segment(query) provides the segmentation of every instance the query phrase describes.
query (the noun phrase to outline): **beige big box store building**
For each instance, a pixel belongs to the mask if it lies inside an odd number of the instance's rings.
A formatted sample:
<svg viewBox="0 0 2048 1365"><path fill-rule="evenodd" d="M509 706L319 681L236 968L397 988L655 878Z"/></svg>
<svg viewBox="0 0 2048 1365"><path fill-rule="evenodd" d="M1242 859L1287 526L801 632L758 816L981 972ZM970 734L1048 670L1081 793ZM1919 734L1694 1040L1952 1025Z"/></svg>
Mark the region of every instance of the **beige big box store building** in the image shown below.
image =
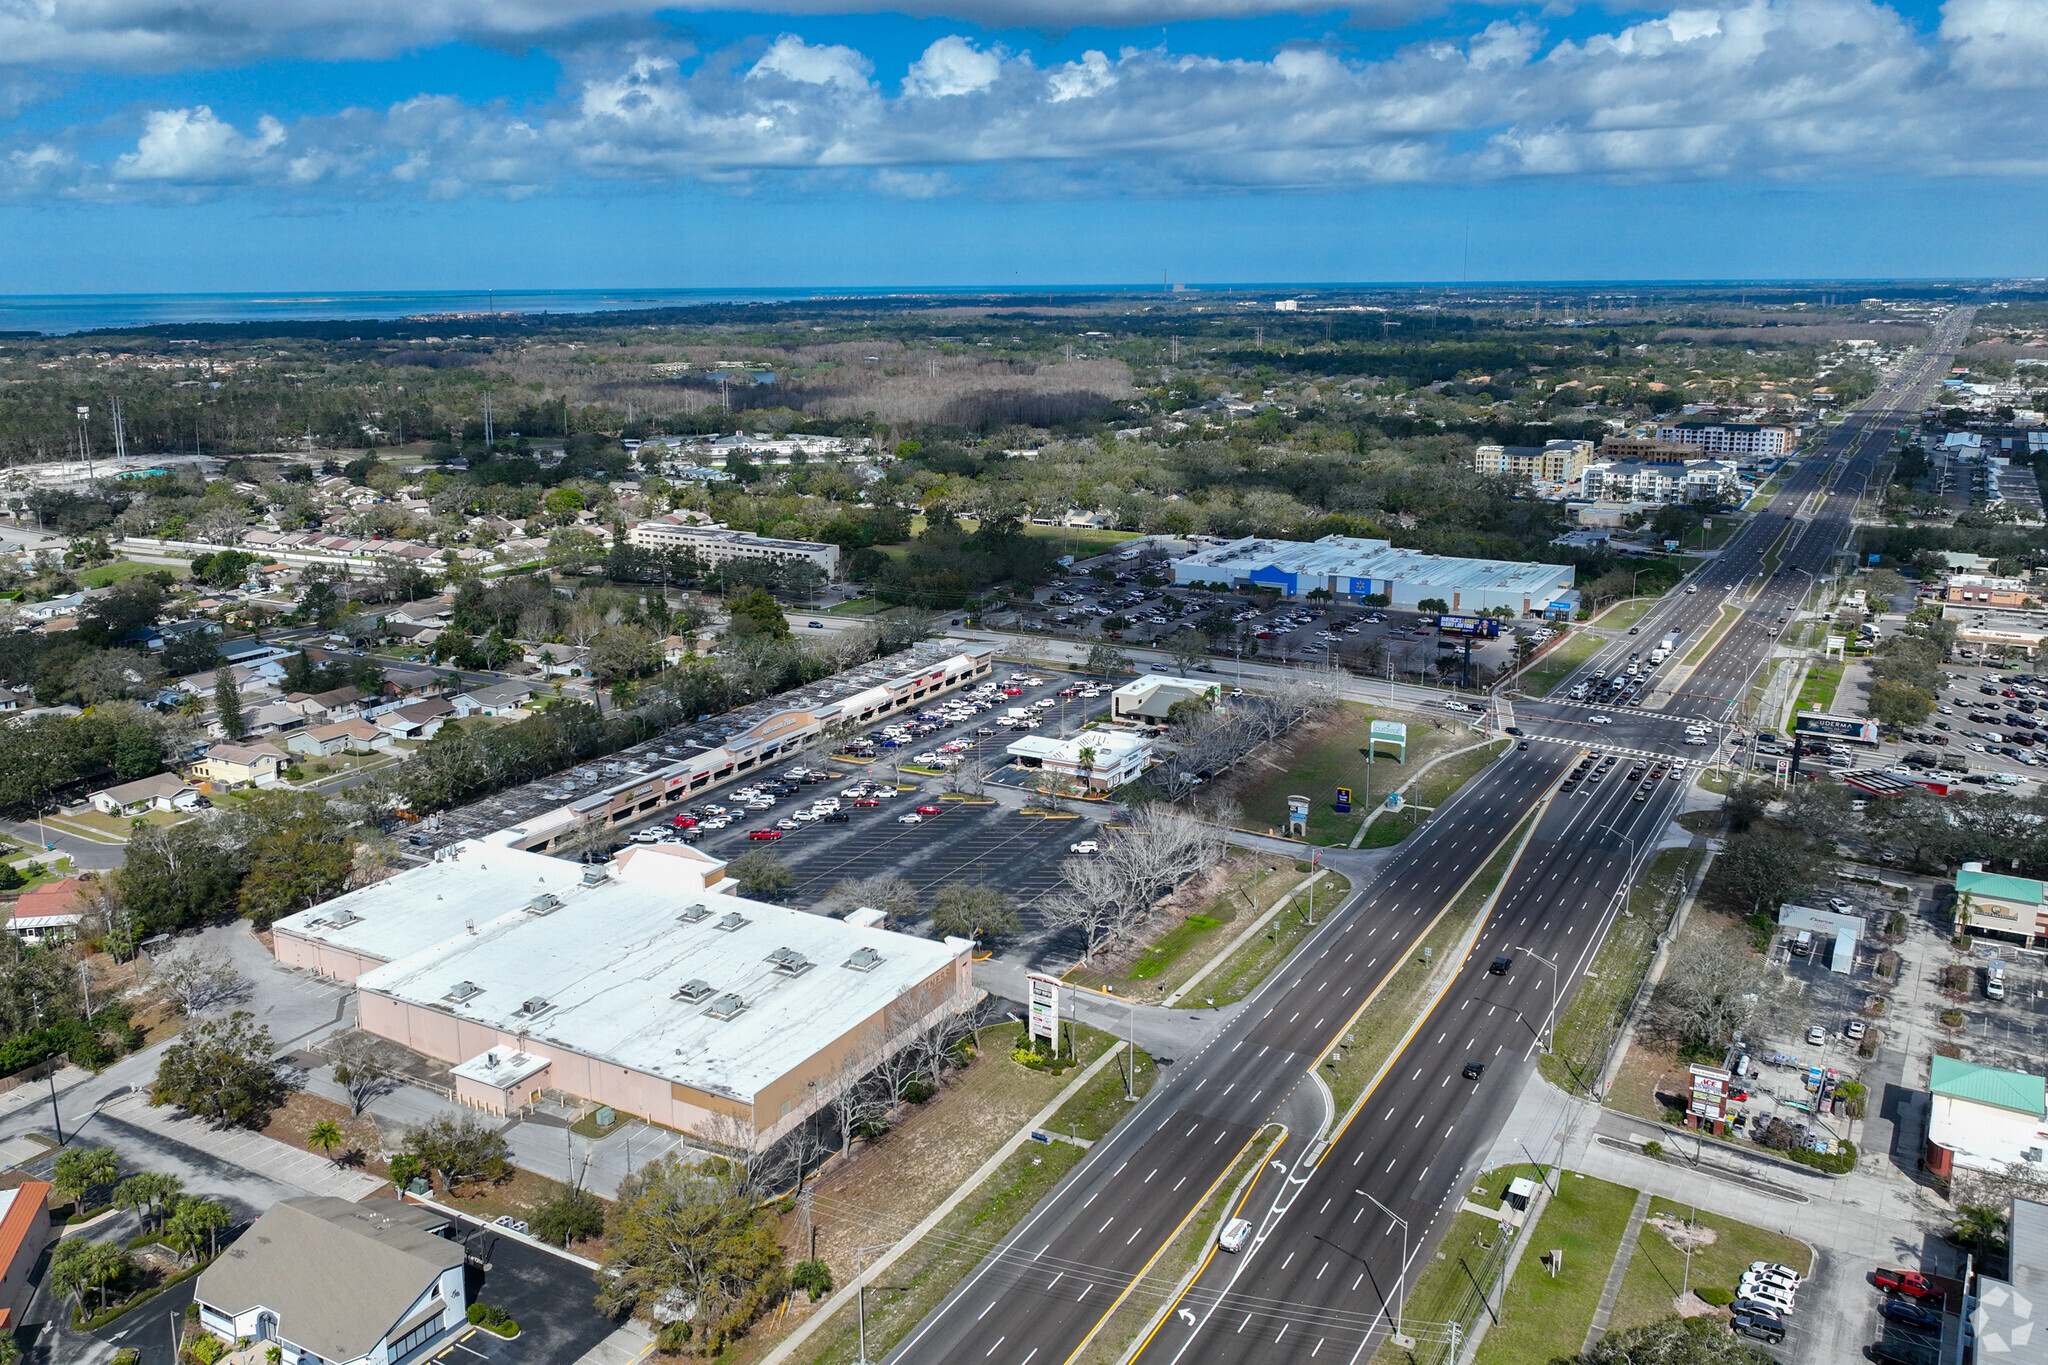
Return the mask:
<svg viewBox="0 0 2048 1365"><path fill-rule="evenodd" d="M276 922L274 942L279 961L357 983L360 1027L451 1065L454 1095L460 1102L498 1114L514 1111L549 1089L729 1143L744 1134L765 1146L826 1104L837 1085L971 999L971 941L931 940L774 906L723 892L723 863L684 845L632 848L597 874L550 856L471 841L446 849L437 861Z"/></svg>

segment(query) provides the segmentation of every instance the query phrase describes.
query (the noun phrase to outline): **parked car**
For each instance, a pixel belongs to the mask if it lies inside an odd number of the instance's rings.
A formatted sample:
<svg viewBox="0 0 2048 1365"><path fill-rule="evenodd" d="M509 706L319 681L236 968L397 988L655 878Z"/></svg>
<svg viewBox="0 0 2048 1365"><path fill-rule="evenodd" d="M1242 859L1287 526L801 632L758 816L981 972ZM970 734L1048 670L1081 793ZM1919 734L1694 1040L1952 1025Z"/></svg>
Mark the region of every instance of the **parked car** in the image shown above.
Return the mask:
<svg viewBox="0 0 2048 1365"><path fill-rule="evenodd" d="M1827 1031L1823 1026L1813 1025L1807 1031L1806 1040L1809 1045L1824 1045L1827 1040Z"/></svg>
<svg viewBox="0 0 2048 1365"><path fill-rule="evenodd" d="M920 824L925 820L923 816L915 812L911 812L899 817L898 822L907 825Z"/></svg>
<svg viewBox="0 0 2048 1365"><path fill-rule="evenodd" d="M1083 840L1070 845L1069 854L1094 854L1100 851L1098 840Z"/></svg>
<svg viewBox="0 0 2048 1365"><path fill-rule="evenodd" d="M783 837L783 833L780 829L764 828L749 831L746 837L750 840L778 840Z"/></svg>
<svg viewBox="0 0 2048 1365"><path fill-rule="evenodd" d="M1925 1275L1916 1271L1880 1268L1873 1274L1873 1283L1882 1290L1914 1298L1924 1298L1938 1296L1943 1292Z"/></svg>
<svg viewBox="0 0 2048 1365"><path fill-rule="evenodd" d="M1903 1325L1931 1330L1938 1329L1941 1324L1940 1313L1913 1299L1893 1297L1886 1300L1880 1309L1884 1317Z"/></svg>
<svg viewBox="0 0 2048 1365"><path fill-rule="evenodd" d="M1859 1041L1865 1037L1867 1030L1865 1021L1858 1019L1849 1019L1846 1024L1844 1031L1845 1037L1852 1041Z"/></svg>
<svg viewBox="0 0 2048 1365"><path fill-rule="evenodd" d="M1731 1316L1730 1329L1736 1334L1753 1338L1771 1344L1776 1344L1782 1341L1785 1335L1785 1330L1780 1318L1737 1313Z"/></svg>
<svg viewBox="0 0 2048 1365"><path fill-rule="evenodd" d="M935 816L941 813L941 808L933 804L926 804L916 807L916 813L925 816Z"/></svg>

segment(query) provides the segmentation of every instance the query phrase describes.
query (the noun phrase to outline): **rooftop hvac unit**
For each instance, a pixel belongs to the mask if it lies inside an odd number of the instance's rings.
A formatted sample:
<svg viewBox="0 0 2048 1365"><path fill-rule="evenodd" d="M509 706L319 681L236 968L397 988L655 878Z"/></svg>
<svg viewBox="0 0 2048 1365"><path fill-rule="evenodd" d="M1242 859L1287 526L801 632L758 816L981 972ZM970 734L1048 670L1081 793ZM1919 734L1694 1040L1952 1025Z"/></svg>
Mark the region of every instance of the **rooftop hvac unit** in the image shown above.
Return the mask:
<svg viewBox="0 0 2048 1365"><path fill-rule="evenodd" d="M711 1018L722 1020L729 1020L735 1017L746 1008L746 1003L738 994L729 992L717 997L706 1011Z"/></svg>
<svg viewBox="0 0 2048 1365"><path fill-rule="evenodd" d="M328 925L335 928L345 927L362 921L362 917L344 907L334 909L327 920Z"/></svg>
<svg viewBox="0 0 2048 1365"><path fill-rule="evenodd" d="M765 959L773 965L775 971L779 974L787 976L799 976L811 969L815 964L795 950L785 947L779 947Z"/></svg>
<svg viewBox="0 0 2048 1365"><path fill-rule="evenodd" d="M543 893L529 901L525 908L528 913L538 916L550 914L561 907L563 903L559 898L551 893Z"/></svg>
<svg viewBox="0 0 2048 1365"><path fill-rule="evenodd" d="M865 973L871 971L885 960L874 947L864 946L857 949L843 965L850 969Z"/></svg>
<svg viewBox="0 0 2048 1365"><path fill-rule="evenodd" d="M730 932L736 931L751 922L736 911L725 914L719 919L715 926L719 931Z"/></svg>
<svg viewBox="0 0 2048 1365"><path fill-rule="evenodd" d="M674 994L676 999L689 1003L700 1003L712 995L715 988L709 983L699 978L694 978L678 989Z"/></svg>
<svg viewBox="0 0 2048 1365"><path fill-rule="evenodd" d="M516 1012L520 1017L531 1018L536 1017L551 1008L551 1003L546 997L532 997L524 1001Z"/></svg>
<svg viewBox="0 0 2048 1365"><path fill-rule="evenodd" d="M447 1001L459 1003L469 1000L481 992L481 987L469 980L462 980L454 984L443 997Z"/></svg>
<svg viewBox="0 0 2048 1365"><path fill-rule="evenodd" d="M607 879L607 873L601 868L593 867L585 870L582 876L582 884L587 887L594 886L601 884Z"/></svg>
<svg viewBox="0 0 2048 1365"><path fill-rule="evenodd" d="M695 903L680 912L679 921L686 923L694 923L699 922L708 916L710 912L707 906L701 903Z"/></svg>

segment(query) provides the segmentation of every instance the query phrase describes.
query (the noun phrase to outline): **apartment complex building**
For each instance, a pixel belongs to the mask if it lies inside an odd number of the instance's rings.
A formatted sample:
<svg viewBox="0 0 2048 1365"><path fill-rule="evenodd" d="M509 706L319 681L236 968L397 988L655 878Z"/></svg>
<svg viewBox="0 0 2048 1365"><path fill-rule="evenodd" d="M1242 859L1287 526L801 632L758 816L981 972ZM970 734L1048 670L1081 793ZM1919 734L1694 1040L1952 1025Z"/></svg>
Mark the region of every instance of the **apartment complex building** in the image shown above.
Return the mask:
<svg viewBox="0 0 2048 1365"><path fill-rule="evenodd" d="M1679 422L1660 425L1656 435L1658 441L1688 446L1709 454L1756 458L1782 457L1794 448L1796 438L1792 429L1784 426L1746 423Z"/></svg>
<svg viewBox="0 0 2048 1365"><path fill-rule="evenodd" d="M694 525L671 516L636 524L627 534L628 543L638 548L660 551L687 551L710 569L735 561L782 563L801 561L812 563L829 578L837 576L840 548L832 544L775 539L723 527Z"/></svg>
<svg viewBox="0 0 2048 1365"><path fill-rule="evenodd" d="M1519 479L1561 485L1576 484L1594 454L1594 446L1589 440L1551 440L1541 447L1481 444L1475 450L1475 467L1478 472L1496 474Z"/></svg>

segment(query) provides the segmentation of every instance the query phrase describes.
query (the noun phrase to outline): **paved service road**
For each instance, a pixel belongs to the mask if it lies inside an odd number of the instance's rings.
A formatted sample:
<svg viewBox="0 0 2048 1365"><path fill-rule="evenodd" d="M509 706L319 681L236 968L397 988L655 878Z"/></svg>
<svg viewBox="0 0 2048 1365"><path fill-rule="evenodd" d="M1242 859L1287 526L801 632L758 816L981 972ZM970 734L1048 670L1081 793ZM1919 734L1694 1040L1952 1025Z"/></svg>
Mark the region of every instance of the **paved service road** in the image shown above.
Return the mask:
<svg viewBox="0 0 2048 1365"><path fill-rule="evenodd" d="M1065 1365L1123 1295L1159 1303L1171 1287L1143 1279L1146 1267L1266 1122L1287 1122L1283 1178L1264 1179L1248 1212L1258 1231L1242 1255L1217 1254L1142 1353L1149 1361L1358 1360L1386 1332L1402 1268L1403 1230L1373 1199L1409 1223L1408 1263L1427 1262L1469 1163L1487 1153L1527 1073L1545 1020L1568 996L1688 783L1629 779L1630 756L1675 757L1685 720L1721 721L1769 651L1778 608L1798 599L1836 551L1896 412L1915 409L1970 321L1955 313L1912 367L1828 435L1767 509L1693 579L1697 593L1671 595L1642 621L1640 639L1680 628L1694 644L1731 594L1747 594L1793 512L1783 565L1745 605L1745 616L1675 689L1665 682L1664 706L1604 710L1562 702L1515 700L1515 722L1540 742L1504 756L1443 805L1193 1056L1187 1057L980 1268L891 1355L898 1362L988 1361L990 1365ZM1534 810L1538 822L1472 952L1359 1112L1323 1145L1306 1075L1382 978L1406 964L1426 927ZM1555 794L1578 754L1594 747L1621 756L1602 782ZM1623 636L1569 681L1613 672L1639 644ZM1476 1083L1460 1074L1469 1060L1487 1065ZM1504 952L1514 961L1500 977L1487 969Z"/></svg>

